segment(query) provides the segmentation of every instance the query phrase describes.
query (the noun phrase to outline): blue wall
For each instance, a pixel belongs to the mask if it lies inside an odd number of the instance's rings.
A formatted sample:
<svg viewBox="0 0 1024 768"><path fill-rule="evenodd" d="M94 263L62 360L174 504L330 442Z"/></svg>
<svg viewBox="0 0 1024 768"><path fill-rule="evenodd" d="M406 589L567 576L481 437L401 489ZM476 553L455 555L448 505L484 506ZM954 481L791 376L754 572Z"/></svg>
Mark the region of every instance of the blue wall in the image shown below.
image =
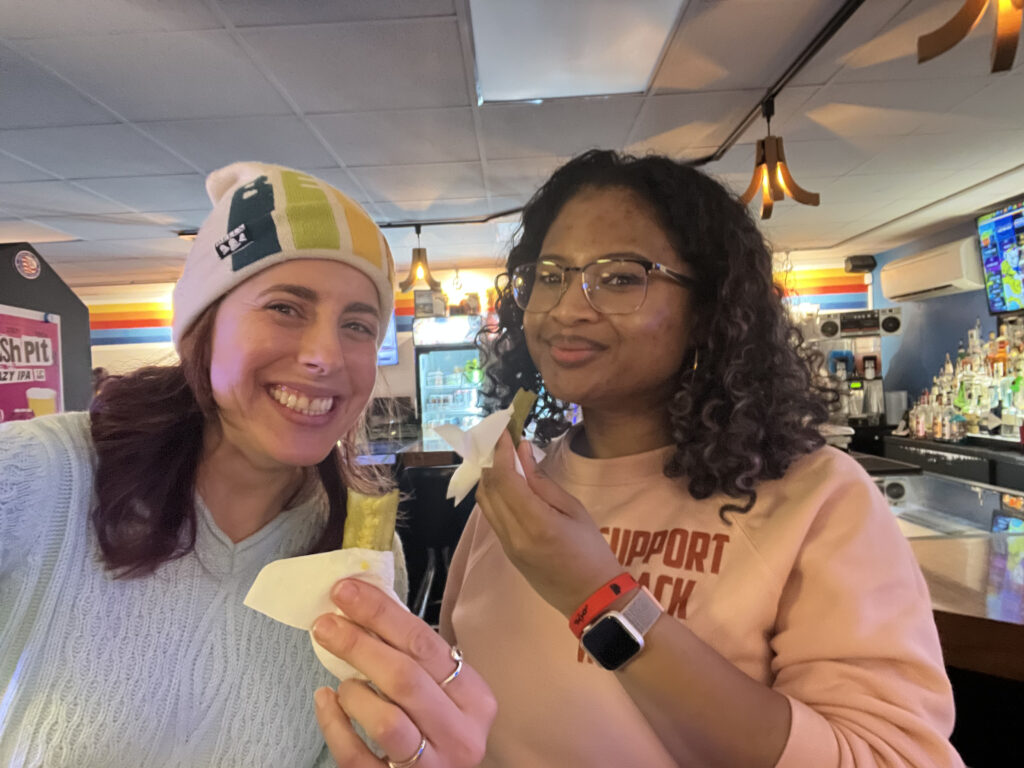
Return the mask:
<svg viewBox="0 0 1024 768"><path fill-rule="evenodd" d="M886 391L907 390L912 403L924 388L932 386L932 378L937 375L947 353L955 355L959 339L966 343L966 332L980 316L984 340L989 331L996 331L996 318L989 315L985 289L918 301L890 302L881 293L880 268L888 262L957 240L976 235L975 222L971 219L930 236L916 240L875 256L878 265L873 272L872 296L875 308L898 306L902 309L903 334L882 339L883 374Z"/></svg>

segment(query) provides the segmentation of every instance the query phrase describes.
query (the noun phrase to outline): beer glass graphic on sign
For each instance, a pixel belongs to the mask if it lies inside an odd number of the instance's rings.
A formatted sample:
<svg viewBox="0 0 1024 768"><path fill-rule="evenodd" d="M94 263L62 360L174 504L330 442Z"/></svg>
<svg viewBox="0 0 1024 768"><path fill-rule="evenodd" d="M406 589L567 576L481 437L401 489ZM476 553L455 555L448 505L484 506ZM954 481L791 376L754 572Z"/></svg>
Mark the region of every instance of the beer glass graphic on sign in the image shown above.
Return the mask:
<svg viewBox="0 0 1024 768"><path fill-rule="evenodd" d="M49 388L44 388L34 387L27 390L26 393L29 407L37 417L56 413L57 409L56 402L56 390Z"/></svg>

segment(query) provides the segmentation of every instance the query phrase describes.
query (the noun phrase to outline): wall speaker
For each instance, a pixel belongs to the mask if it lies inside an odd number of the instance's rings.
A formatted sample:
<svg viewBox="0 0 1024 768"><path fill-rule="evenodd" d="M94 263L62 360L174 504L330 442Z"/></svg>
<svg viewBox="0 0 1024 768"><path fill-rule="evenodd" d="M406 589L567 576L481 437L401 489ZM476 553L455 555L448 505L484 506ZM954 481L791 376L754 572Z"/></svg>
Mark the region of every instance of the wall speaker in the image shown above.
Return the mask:
<svg viewBox="0 0 1024 768"><path fill-rule="evenodd" d="M893 335L901 333L902 327L901 308L895 307L891 308L878 309L879 317L879 327L880 335Z"/></svg>
<svg viewBox="0 0 1024 768"><path fill-rule="evenodd" d="M877 264L873 255L854 255L845 258L845 271L848 273L869 273L873 271Z"/></svg>

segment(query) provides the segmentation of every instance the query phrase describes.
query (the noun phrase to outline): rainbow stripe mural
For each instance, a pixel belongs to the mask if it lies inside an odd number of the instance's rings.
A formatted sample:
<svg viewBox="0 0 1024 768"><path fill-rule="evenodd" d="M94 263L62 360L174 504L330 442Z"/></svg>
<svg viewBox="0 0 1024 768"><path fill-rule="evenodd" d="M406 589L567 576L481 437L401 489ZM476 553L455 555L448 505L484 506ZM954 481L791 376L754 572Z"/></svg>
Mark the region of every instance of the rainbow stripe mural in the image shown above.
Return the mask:
<svg viewBox="0 0 1024 768"><path fill-rule="evenodd" d="M172 312L170 306L162 302L134 302L132 303L109 303L88 305L90 317L90 338L92 346L103 345L167 342L171 342L171 326Z"/></svg>
<svg viewBox="0 0 1024 768"><path fill-rule="evenodd" d="M827 269L796 269L786 272L777 272L774 276L775 282L783 287L787 301L794 306L809 304L818 305L821 311L868 309L869 287L866 274L850 274L840 267Z"/></svg>

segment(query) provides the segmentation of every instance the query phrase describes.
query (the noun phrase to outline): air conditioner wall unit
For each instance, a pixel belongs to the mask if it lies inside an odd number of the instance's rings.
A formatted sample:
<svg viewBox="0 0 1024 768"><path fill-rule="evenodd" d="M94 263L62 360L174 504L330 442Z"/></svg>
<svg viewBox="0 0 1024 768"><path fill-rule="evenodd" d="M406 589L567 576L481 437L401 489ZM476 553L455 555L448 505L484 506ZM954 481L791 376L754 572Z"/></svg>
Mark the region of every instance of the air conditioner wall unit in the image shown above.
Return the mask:
<svg viewBox="0 0 1024 768"><path fill-rule="evenodd" d="M985 285L977 238L969 237L885 264L881 270L881 284L883 296L892 301L904 301L919 300L980 289Z"/></svg>

